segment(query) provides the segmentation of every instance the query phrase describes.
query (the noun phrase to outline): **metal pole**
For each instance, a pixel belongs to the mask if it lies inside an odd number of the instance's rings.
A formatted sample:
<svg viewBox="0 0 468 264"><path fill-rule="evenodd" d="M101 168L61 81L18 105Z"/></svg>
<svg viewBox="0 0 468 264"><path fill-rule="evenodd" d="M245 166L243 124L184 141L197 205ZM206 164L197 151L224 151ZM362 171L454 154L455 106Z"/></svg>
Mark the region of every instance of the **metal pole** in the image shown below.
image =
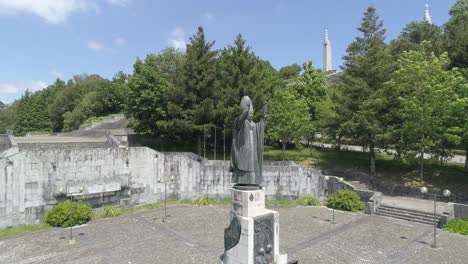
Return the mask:
<svg viewBox="0 0 468 264"><path fill-rule="evenodd" d="M203 141L204 139L203 145L204 143L203 147L203 151L204 159L206 159L206 138L205 125L203 125Z"/></svg>
<svg viewBox="0 0 468 264"><path fill-rule="evenodd" d="M332 219L332 223L335 224L335 210L333 207L332 212L333 210Z"/></svg>
<svg viewBox="0 0 468 264"><path fill-rule="evenodd" d="M434 212L433 216L434 226L434 238L432 247L435 248L437 247L436 240L436 229L437 225L436 218L436 196L438 195L434 194Z"/></svg>
<svg viewBox="0 0 468 264"><path fill-rule="evenodd" d="M163 222L166 222L167 216L167 181L164 181L165 189L165 197L164 202L165 200L164 207L164 217Z"/></svg>
<svg viewBox="0 0 468 264"><path fill-rule="evenodd" d="M216 160L216 136L217 130L216 131L216 126L215 124L214 131L214 160Z"/></svg>
<svg viewBox="0 0 468 264"><path fill-rule="evenodd" d="M223 158L224 162L226 160L225 155L226 154L225 147L226 147L225 144L225 124L223 124Z"/></svg>
<svg viewBox="0 0 468 264"><path fill-rule="evenodd" d="M72 215L73 209L73 196L71 193L71 197L70 201L71 199L70 208L70 240L74 239L73 238L73 233L72 229L73 227L73 219Z"/></svg>

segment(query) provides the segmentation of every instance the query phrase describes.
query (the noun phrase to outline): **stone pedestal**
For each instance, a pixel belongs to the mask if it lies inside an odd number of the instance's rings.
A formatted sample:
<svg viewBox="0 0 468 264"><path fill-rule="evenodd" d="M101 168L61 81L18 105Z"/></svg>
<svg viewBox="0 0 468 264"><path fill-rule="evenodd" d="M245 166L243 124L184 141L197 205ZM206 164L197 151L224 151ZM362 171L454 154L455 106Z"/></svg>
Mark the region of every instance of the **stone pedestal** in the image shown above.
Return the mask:
<svg viewBox="0 0 468 264"><path fill-rule="evenodd" d="M223 264L267 264L271 263L280 264L287 264L287 254L279 255L279 213L271 210L265 209L265 194L264 190L243 190L231 189L231 196L232 200L230 217L231 227L233 222L233 218L237 217L240 228L240 237L238 243L233 247L225 252L224 257Z"/></svg>

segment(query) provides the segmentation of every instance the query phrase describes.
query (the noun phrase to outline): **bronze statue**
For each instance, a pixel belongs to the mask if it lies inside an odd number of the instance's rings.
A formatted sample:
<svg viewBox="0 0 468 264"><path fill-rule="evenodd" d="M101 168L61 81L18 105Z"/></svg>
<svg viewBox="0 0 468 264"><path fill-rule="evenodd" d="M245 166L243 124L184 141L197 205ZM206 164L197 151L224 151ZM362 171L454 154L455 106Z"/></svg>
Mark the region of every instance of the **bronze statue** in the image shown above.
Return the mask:
<svg viewBox="0 0 468 264"><path fill-rule="evenodd" d="M256 124L253 120L253 105L250 98L245 95L242 99L240 104L242 111L241 115L234 120L232 128L233 138L231 149L231 157L230 170L233 174L232 178L232 182L236 183L233 188L242 189L259 189L263 181L262 172L264 142L265 128L266 124L263 119Z"/></svg>

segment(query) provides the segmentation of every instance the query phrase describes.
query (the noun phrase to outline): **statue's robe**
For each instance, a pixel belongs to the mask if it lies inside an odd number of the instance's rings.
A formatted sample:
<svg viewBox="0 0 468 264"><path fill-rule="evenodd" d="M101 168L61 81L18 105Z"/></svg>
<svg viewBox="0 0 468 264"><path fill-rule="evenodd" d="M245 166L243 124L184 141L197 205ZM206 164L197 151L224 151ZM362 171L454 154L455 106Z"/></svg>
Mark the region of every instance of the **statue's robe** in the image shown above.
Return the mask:
<svg viewBox="0 0 468 264"><path fill-rule="evenodd" d="M233 140L231 148L231 158L230 169L233 173L232 182L238 184L261 185L263 181L262 170L264 144L265 122L262 120L257 123L247 120L248 115L248 111L244 111L239 117L234 120L232 128L233 134Z"/></svg>

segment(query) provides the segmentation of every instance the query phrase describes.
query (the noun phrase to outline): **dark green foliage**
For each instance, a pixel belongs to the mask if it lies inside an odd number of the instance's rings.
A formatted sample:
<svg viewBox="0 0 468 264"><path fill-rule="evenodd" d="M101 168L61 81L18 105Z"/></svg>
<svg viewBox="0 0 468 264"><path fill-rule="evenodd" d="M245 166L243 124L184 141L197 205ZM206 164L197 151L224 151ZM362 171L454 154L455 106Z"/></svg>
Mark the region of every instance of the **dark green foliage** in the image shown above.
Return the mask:
<svg viewBox="0 0 468 264"><path fill-rule="evenodd" d="M94 91L92 91L83 96L80 102L71 112L67 112L63 114L63 126L64 124L63 131L68 132L78 129L81 124L87 119L92 116L96 115L97 109L97 93Z"/></svg>
<svg viewBox="0 0 468 264"><path fill-rule="evenodd" d="M32 132L37 131L46 132L50 131L52 126L47 108L48 107L46 99L41 92L33 94L27 91L21 98L18 103L17 116L18 117L16 121L14 131L16 135L23 136L28 132Z"/></svg>
<svg viewBox="0 0 468 264"><path fill-rule="evenodd" d="M56 205L50 210L46 214L44 220L48 225L55 227L70 227L70 207L71 201L67 200ZM81 200L79 201L74 201L73 204L72 211L73 225L80 225L90 221L93 213L92 207L86 204Z"/></svg>
<svg viewBox="0 0 468 264"><path fill-rule="evenodd" d="M185 62L181 68L180 82L175 86L170 98L168 108L168 113L170 117L164 125L169 130L176 134L175 136L186 138L193 137L198 138L198 153L201 154L201 140L205 125L211 125L218 115L217 105L222 103L219 99L219 93L215 90L216 66L216 57L218 52L211 49L215 42L207 42L205 36L203 28L199 27L197 33L190 38L190 42L187 46Z"/></svg>
<svg viewBox="0 0 468 264"><path fill-rule="evenodd" d="M340 136L346 136L355 140L355 144L364 145L369 147L369 166L371 174L376 174L375 157L375 147L378 143L379 135L385 131L385 124L381 122L381 114L386 111L382 107L378 91L382 89L385 82L389 79L389 75L392 71L393 66L390 52L384 41L384 37L385 31L382 27L383 23L379 18L374 7L370 5L364 14L360 28L361 36L357 37L347 48L347 54L344 58L344 64L343 68L344 72L342 76L343 83L337 91L341 94L336 97L337 101L337 107L336 111L340 117Z"/></svg>
<svg viewBox="0 0 468 264"><path fill-rule="evenodd" d="M161 76L160 67L160 59L155 54L149 54L143 63L139 58L134 65L134 74L130 77L128 82L129 92L126 109L126 114L133 118L130 124L137 132L158 135L165 129L163 122L168 120L167 106L170 94L173 92L173 88L166 78Z"/></svg>
<svg viewBox="0 0 468 264"><path fill-rule="evenodd" d="M320 202L316 197L312 196L302 196L298 201L298 205L307 206L319 206L320 204Z"/></svg>
<svg viewBox="0 0 468 264"><path fill-rule="evenodd" d="M114 76L112 81L108 81L97 90L96 106L96 116L104 116L115 113L122 113L125 106L126 95L129 93L127 83L129 76L120 71Z"/></svg>
<svg viewBox="0 0 468 264"><path fill-rule="evenodd" d="M19 100L13 103L13 104L0 108L0 134L5 134L7 130L14 130L15 124L17 120L18 104Z"/></svg>
<svg viewBox="0 0 468 264"><path fill-rule="evenodd" d="M398 39L392 41L390 45L393 54L397 57L403 53L404 51L408 51L412 50L417 51L425 51L421 43L424 41L430 41L432 45L431 44L430 52L434 52L438 56L442 54L443 50L444 41L442 33L442 30L439 26L425 22L411 22L405 26Z"/></svg>
<svg viewBox="0 0 468 264"><path fill-rule="evenodd" d="M448 52L452 67L468 68L468 4L468 0L458 0L453 6L450 10L449 15L450 13L451 17L448 22L444 25L444 32L446 45L446 49Z"/></svg>
<svg viewBox="0 0 468 264"><path fill-rule="evenodd" d="M327 197L327 201L326 203L327 207L332 208L339 210L350 211L356 212L359 211L363 211L365 208L365 204L361 200L359 196L354 192L349 190L338 190L338 191L332 194Z"/></svg>
<svg viewBox="0 0 468 264"><path fill-rule="evenodd" d="M280 79L276 76L276 72L268 62L260 59L252 52L250 47L245 45L245 41L240 34L236 38L233 45L228 45L221 53L218 63L217 80L217 84L223 103L218 106L221 111L222 108L220 119L217 123L221 127L224 123L229 130L232 122L240 113L239 103L241 98L246 95L250 97L253 103L255 120L259 120L264 114L264 103L270 99L273 91L280 87L281 83Z"/></svg>
<svg viewBox="0 0 468 264"><path fill-rule="evenodd" d="M468 218L465 218L461 219L453 219L448 222L448 224L443 227L443 230L454 233L457 233L468 236Z"/></svg>
<svg viewBox="0 0 468 264"><path fill-rule="evenodd" d="M278 72L278 76L283 80L285 81L294 79L298 77L301 71L301 67L297 64L293 64L291 65L285 66L281 68Z"/></svg>

